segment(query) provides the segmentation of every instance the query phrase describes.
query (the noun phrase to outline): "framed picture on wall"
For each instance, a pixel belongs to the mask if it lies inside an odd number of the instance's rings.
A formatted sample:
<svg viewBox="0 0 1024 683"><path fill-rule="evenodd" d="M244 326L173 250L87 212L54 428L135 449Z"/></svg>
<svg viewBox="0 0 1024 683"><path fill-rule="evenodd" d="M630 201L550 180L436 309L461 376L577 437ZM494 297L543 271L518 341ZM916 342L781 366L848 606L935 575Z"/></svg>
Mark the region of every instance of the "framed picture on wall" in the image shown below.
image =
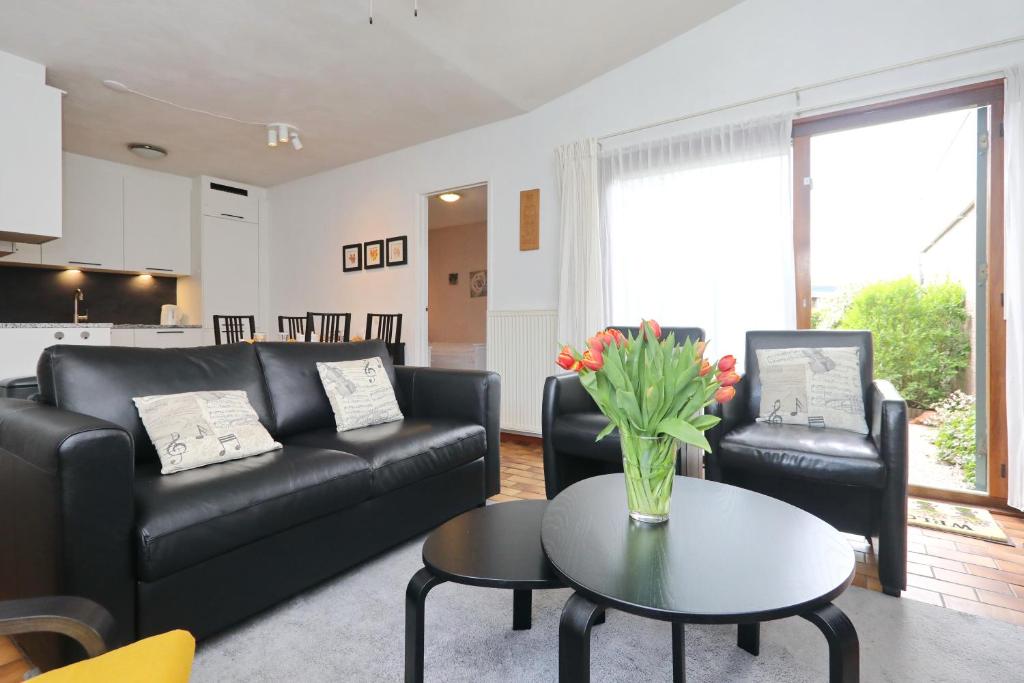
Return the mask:
<svg viewBox="0 0 1024 683"><path fill-rule="evenodd" d="M343 246L343 272L348 272L357 271L362 269L362 245L358 243Z"/></svg>
<svg viewBox="0 0 1024 683"><path fill-rule="evenodd" d="M470 296L472 298L487 297L487 270L469 272Z"/></svg>
<svg viewBox="0 0 1024 683"><path fill-rule="evenodd" d="M364 269L384 268L383 252L384 246L384 240L376 240L363 243Z"/></svg>
<svg viewBox="0 0 1024 683"><path fill-rule="evenodd" d="M404 265L408 263L407 246L407 236L399 236L386 239L386 266L393 266Z"/></svg>

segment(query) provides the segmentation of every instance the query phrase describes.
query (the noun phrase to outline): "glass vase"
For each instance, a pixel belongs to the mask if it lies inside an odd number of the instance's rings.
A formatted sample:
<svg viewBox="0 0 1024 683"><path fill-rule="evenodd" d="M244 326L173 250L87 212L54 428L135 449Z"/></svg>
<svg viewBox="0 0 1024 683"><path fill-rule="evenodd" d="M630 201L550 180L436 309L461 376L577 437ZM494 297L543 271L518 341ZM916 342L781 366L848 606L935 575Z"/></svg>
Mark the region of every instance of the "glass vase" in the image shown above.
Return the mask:
<svg viewBox="0 0 1024 683"><path fill-rule="evenodd" d="M678 440L670 436L642 436L621 432L620 438L627 495L627 503L630 517L639 522L650 524L659 524L668 520L679 445Z"/></svg>

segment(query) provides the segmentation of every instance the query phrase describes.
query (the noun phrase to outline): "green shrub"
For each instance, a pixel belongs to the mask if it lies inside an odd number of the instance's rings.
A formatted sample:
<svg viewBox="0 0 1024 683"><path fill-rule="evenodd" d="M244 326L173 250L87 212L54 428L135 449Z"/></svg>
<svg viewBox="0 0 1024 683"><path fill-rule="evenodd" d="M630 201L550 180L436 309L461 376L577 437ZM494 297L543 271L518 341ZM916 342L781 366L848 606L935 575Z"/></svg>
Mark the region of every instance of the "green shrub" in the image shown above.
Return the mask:
<svg viewBox="0 0 1024 683"><path fill-rule="evenodd" d="M975 398L957 390L939 405L937 418L940 424L933 442L937 449L937 457L942 461L959 467L967 484L973 487L975 483L976 453L976 415Z"/></svg>
<svg viewBox="0 0 1024 683"><path fill-rule="evenodd" d="M966 295L963 287L955 281L922 286L908 277L899 280L875 283L865 287L855 294L839 322L838 329L868 329L874 334L874 376L891 380L909 404L923 408L934 406L954 390L960 373L968 366L970 357L970 336L967 329Z"/></svg>

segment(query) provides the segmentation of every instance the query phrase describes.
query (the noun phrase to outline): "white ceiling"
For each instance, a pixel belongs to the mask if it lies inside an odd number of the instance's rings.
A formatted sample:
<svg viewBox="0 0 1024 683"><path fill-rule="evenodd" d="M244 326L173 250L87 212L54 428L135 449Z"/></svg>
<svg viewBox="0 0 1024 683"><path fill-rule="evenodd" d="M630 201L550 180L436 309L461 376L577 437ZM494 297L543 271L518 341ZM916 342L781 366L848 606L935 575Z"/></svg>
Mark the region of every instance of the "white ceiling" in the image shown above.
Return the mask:
<svg viewBox="0 0 1024 683"><path fill-rule="evenodd" d="M0 0L0 49L47 65L49 84L65 89L64 145L69 151L188 175L207 174L268 186L525 112L661 44L734 5L740 0L453 0L420 0L419 18L412 17L412 0L375 0L375 24L367 24L368 0L307 0L293 2L245 0ZM192 107L221 112L244 120L289 122L300 128L305 148L299 153L286 146L267 148L263 130L186 112L103 88L102 79L119 80L130 87ZM170 155L160 162L145 162L129 154L123 146L134 140L168 147Z"/></svg>
<svg viewBox="0 0 1024 683"><path fill-rule="evenodd" d="M440 200L438 194L433 195L428 198L428 228L432 230L440 228L481 223L487 223L487 185L480 185L471 188L455 190L462 197L458 201L450 203Z"/></svg>

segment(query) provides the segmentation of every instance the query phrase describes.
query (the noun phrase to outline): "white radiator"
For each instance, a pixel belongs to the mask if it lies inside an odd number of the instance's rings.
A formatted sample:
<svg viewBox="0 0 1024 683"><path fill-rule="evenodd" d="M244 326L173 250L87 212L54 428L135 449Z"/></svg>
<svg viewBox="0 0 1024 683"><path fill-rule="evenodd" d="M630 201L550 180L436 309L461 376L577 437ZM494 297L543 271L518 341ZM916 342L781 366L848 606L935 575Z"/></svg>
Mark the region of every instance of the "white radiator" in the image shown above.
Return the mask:
<svg viewBox="0 0 1024 683"><path fill-rule="evenodd" d="M487 361L489 369L499 373L502 381L501 404L501 429L539 435L541 431L541 412L543 387L546 378L561 371L554 363L558 351L556 335L557 311L498 311L489 313L487 334L488 346Z"/></svg>

